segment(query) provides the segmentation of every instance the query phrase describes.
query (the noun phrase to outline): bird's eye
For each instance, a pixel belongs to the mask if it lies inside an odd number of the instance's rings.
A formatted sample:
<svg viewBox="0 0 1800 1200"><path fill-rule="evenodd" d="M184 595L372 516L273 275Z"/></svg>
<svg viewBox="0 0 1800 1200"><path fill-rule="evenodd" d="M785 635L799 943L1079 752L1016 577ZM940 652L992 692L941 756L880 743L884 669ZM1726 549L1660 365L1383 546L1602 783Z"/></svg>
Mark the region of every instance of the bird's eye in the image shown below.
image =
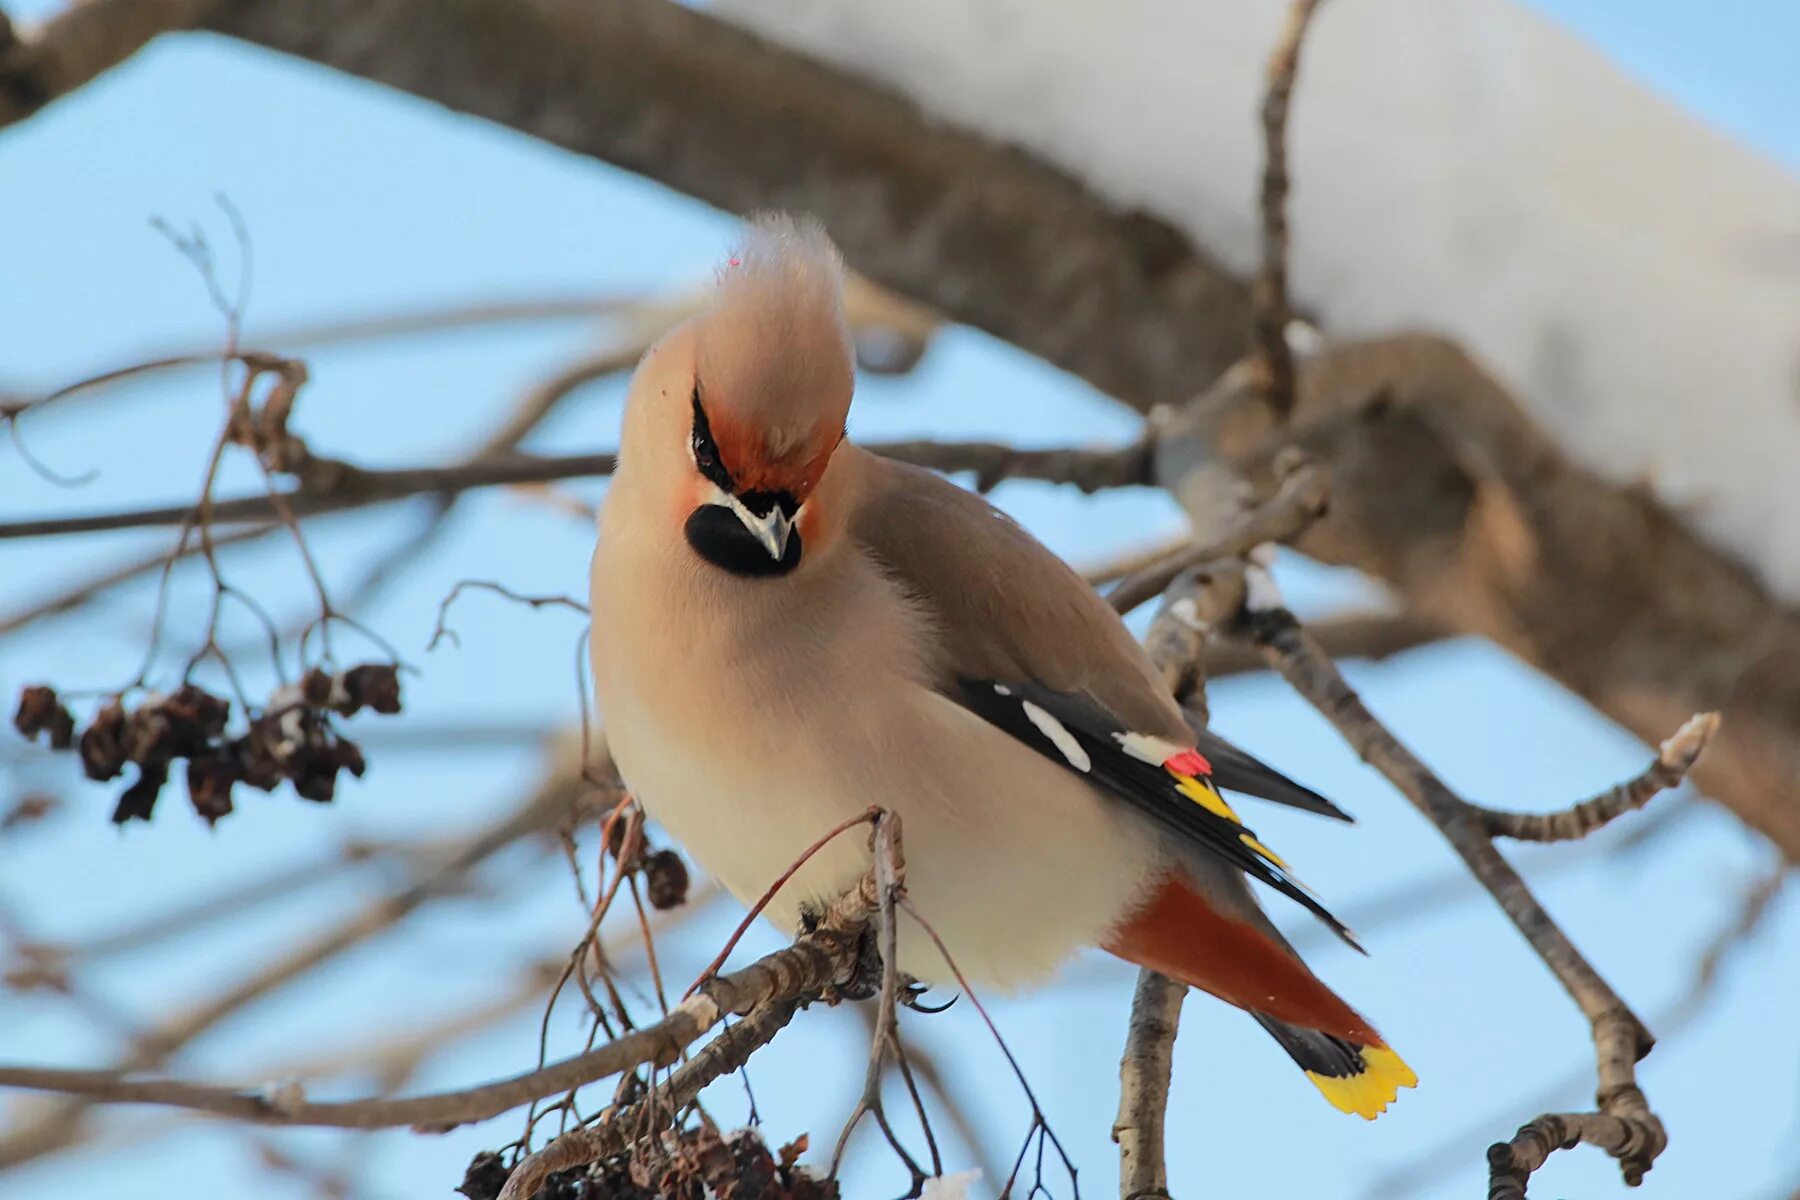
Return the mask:
<svg viewBox="0 0 1800 1200"><path fill-rule="evenodd" d="M723 491L730 492L734 490L730 474L721 460L717 446L713 439L707 417L701 401L700 388L696 383L692 396L693 417L690 442L692 456L699 472Z"/></svg>

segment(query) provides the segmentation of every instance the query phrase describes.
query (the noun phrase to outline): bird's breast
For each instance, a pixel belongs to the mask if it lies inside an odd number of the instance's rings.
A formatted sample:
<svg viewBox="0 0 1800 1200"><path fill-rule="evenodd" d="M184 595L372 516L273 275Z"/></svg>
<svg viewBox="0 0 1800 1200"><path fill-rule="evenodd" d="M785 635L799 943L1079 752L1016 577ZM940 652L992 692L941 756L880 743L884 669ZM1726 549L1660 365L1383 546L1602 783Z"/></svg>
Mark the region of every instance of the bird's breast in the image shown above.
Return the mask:
<svg viewBox="0 0 1800 1200"><path fill-rule="evenodd" d="M939 694L925 679L929 632L875 572L789 611L777 625L700 588L613 588L597 574L595 586L595 676L608 743L630 789L692 857L744 903L753 903L824 834L874 805L901 815L909 893L973 981L1012 986L1043 976L1077 947L1100 941L1146 890L1157 856L1142 829L1080 779ZM822 906L853 885L869 865L868 831L853 828L817 851L767 909L773 922L791 933L804 906ZM947 979L950 972L917 927L902 931L902 966L920 979Z"/></svg>

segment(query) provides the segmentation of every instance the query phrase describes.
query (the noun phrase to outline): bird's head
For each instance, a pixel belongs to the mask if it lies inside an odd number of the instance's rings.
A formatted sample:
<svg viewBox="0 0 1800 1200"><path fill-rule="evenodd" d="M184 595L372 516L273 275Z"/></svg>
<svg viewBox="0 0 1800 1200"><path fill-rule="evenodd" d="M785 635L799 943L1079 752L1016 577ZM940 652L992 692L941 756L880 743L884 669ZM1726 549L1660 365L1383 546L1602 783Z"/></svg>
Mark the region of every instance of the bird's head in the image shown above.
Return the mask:
<svg viewBox="0 0 1800 1200"><path fill-rule="evenodd" d="M620 464L628 472L640 455L654 461L661 492L688 545L706 562L739 576L766 577L788 575L827 528L815 495L843 435L854 382L854 363L842 292L842 265L835 248L818 224L766 216L752 223L741 247L729 260L705 309L666 337L646 358L635 380Z"/></svg>

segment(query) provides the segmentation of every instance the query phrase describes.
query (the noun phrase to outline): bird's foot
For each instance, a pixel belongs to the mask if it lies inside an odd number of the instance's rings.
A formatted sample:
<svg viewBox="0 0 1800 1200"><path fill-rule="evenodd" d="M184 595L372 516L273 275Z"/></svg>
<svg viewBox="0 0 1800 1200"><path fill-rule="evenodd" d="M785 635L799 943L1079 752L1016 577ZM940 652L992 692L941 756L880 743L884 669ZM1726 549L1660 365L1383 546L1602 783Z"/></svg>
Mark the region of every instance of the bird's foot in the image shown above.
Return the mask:
<svg viewBox="0 0 1800 1200"><path fill-rule="evenodd" d="M928 1004L923 1002L923 998L930 990L930 985L922 983L908 976L904 980L898 1000L900 1004L914 1011L929 1015L933 1015L947 1011L955 1002L958 997L954 994L942 1004Z"/></svg>
<svg viewBox="0 0 1800 1200"><path fill-rule="evenodd" d="M883 976L883 964L880 952L878 930L872 926L867 926L857 934L853 963L848 976L842 981L825 989L824 998L829 1004L870 999L880 993Z"/></svg>

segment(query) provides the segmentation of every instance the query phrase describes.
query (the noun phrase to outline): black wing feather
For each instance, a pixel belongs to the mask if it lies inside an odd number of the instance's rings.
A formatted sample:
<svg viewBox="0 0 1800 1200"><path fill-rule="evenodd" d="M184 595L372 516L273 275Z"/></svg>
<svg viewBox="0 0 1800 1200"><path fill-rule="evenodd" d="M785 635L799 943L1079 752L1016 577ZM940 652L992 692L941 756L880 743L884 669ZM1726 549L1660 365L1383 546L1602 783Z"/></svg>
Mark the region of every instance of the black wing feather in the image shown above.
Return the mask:
<svg viewBox="0 0 1800 1200"><path fill-rule="evenodd" d="M1305 907L1347 943L1360 950L1349 930L1283 868L1244 825L1216 812L1180 791L1180 779L1161 765L1147 762L1126 752L1120 738L1130 732L1089 696L1057 692L1034 683L958 678L956 699L971 711L1037 751L1137 809L1184 842L1203 848ZM1066 741L1062 744L1034 720L1030 705L1053 720ZM1078 751L1072 755L1066 742L1070 737Z"/></svg>
<svg viewBox="0 0 1800 1200"><path fill-rule="evenodd" d="M1213 766L1213 781L1218 787L1354 824L1354 818L1323 796L1286 776L1210 730L1196 730L1197 748Z"/></svg>

